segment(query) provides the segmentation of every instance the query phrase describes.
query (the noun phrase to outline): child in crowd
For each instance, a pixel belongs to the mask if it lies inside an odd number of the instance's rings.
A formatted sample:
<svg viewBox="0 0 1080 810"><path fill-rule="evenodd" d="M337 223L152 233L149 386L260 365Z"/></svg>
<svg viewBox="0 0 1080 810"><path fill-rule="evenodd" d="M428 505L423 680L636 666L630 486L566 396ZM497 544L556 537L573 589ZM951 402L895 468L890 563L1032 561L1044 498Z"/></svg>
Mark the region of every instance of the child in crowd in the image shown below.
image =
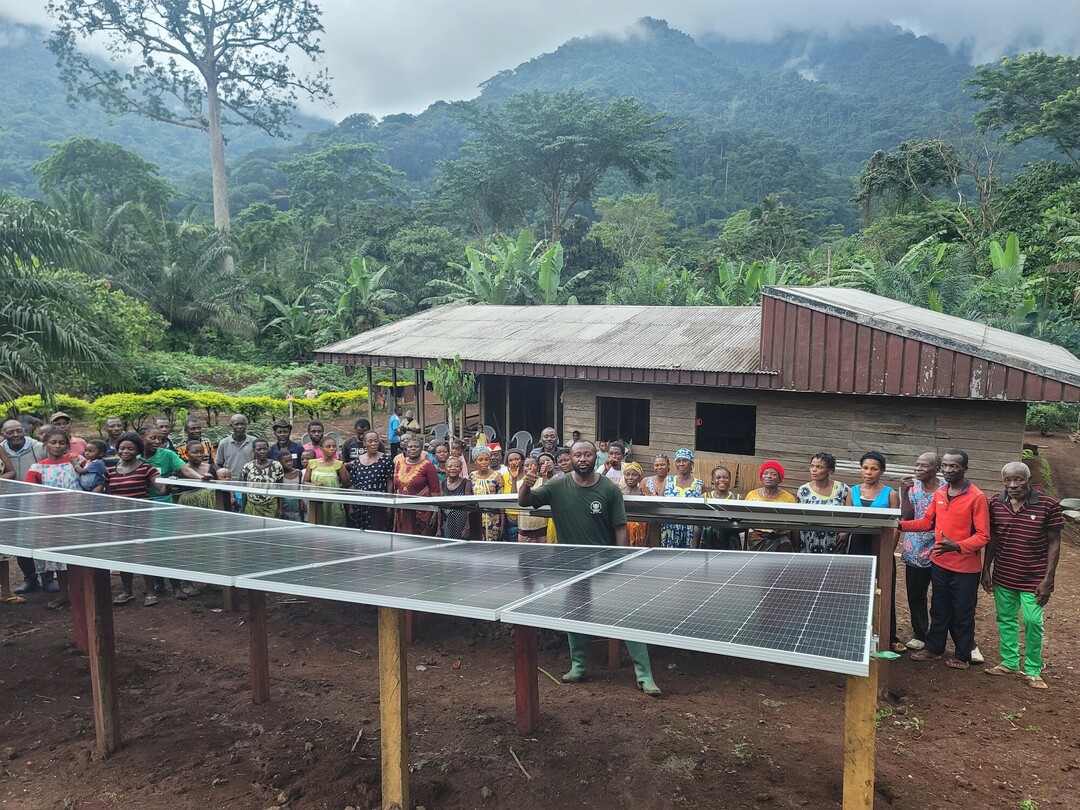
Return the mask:
<svg viewBox="0 0 1080 810"><path fill-rule="evenodd" d="M324 436L320 442L321 458L312 458L306 462L304 482L323 487L348 488L350 481L344 462L337 459L337 442L333 437ZM344 508L342 503L320 503L317 523L321 525L345 526Z"/></svg>
<svg viewBox="0 0 1080 810"><path fill-rule="evenodd" d="M306 521L307 513L307 502L299 498L280 498L280 515L283 519L301 522ZM300 490L302 479L302 473L295 468L292 454L283 454L278 459L283 470L283 479L281 483L282 488ZM314 458L313 451L310 456Z"/></svg>
<svg viewBox="0 0 1080 810"><path fill-rule="evenodd" d="M106 443L99 439L93 439L86 442L82 455L82 460L86 463L80 466L76 460L72 461L78 475L81 489L87 492L100 493L104 491L106 468L104 458L108 451Z"/></svg>
<svg viewBox="0 0 1080 810"><path fill-rule="evenodd" d="M190 439L184 446L186 461L185 466L191 471L197 474L204 480L213 480L218 478L218 469L213 459L207 455L205 444L201 439ZM203 489L185 489L177 496L177 502L182 505L203 508L214 509L216 505L215 491Z"/></svg>
<svg viewBox="0 0 1080 810"><path fill-rule="evenodd" d="M69 454L70 446L70 438L67 432L58 427L50 425L42 430L40 439L44 445L46 457L40 461L31 464L25 475L26 482L64 489L75 490L80 489L79 478ZM67 571L63 564L36 560L34 564L48 592L53 590L48 586L55 573L57 597L46 604L47 609L56 610L68 604Z"/></svg>

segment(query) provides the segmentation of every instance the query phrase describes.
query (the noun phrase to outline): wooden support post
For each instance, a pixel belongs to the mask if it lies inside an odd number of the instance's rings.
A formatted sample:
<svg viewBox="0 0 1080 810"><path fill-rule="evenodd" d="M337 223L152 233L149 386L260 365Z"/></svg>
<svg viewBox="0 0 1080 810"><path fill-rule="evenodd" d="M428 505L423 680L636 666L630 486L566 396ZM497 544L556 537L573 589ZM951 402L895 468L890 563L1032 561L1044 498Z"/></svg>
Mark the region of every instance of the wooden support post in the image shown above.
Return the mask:
<svg viewBox="0 0 1080 810"><path fill-rule="evenodd" d="M513 433L511 429L510 386L513 378L508 376L503 378L504 382L502 387L504 398L504 458L509 449L509 441ZM523 448L524 452L528 453L530 448Z"/></svg>
<svg viewBox="0 0 1080 810"><path fill-rule="evenodd" d="M368 419L373 429L375 429L374 414L374 405L376 397L376 389L373 380L373 373L372 368L369 364L366 368L366 379L368 395L367 398L367 407Z"/></svg>
<svg viewBox="0 0 1080 810"><path fill-rule="evenodd" d="M424 371L420 369L415 370L417 420L421 426L420 434L424 441L424 447L427 448L426 431L426 392Z"/></svg>
<svg viewBox="0 0 1080 810"><path fill-rule="evenodd" d="M69 566L67 576L73 628L77 650L86 655L89 651L84 575L82 566Z"/></svg>
<svg viewBox="0 0 1080 810"><path fill-rule="evenodd" d="M382 804L384 810L408 810L409 805L407 720L408 716L407 693L407 662L404 633L405 617L403 610L379 607L379 665Z"/></svg>
<svg viewBox="0 0 1080 810"><path fill-rule="evenodd" d="M95 719L97 753L103 758L115 753L121 746L118 685L116 668L110 575L108 570L80 568L78 572L82 578L86 614L93 702Z"/></svg>
<svg viewBox="0 0 1080 810"><path fill-rule="evenodd" d="M405 617L405 642L407 645L411 645L415 642L416 624L416 613L411 610L404 611Z"/></svg>
<svg viewBox="0 0 1080 810"><path fill-rule="evenodd" d="M214 490L215 508L221 511L230 512L230 493L224 490Z"/></svg>
<svg viewBox="0 0 1080 810"><path fill-rule="evenodd" d="M844 777L843 782L843 810L872 810L874 803L876 722L879 661L870 659L869 677L846 676L845 681Z"/></svg>
<svg viewBox="0 0 1080 810"><path fill-rule="evenodd" d="M894 556L896 533L896 529L882 529L878 535L877 548L877 578L879 594L876 629L879 639L878 650L889 650L891 642L891 619L894 608L893 599L895 560Z"/></svg>
<svg viewBox="0 0 1080 810"><path fill-rule="evenodd" d="M613 669L617 669L621 667L621 653L623 646L623 642L616 639L608 639L608 668Z"/></svg>
<svg viewBox="0 0 1080 810"><path fill-rule="evenodd" d="M530 734L536 731L539 721L538 668L538 651L537 630L531 627L513 626L515 657L515 702L517 731L521 734Z"/></svg>
<svg viewBox="0 0 1080 810"><path fill-rule="evenodd" d="M252 700L256 705L270 701L269 666L267 634L266 592L248 589L247 596L249 619L249 651L251 674Z"/></svg>
<svg viewBox="0 0 1080 810"><path fill-rule="evenodd" d="M235 588L226 586L222 588L223 602L223 607L226 612L237 612L239 609L239 600Z"/></svg>
<svg viewBox="0 0 1080 810"><path fill-rule="evenodd" d="M395 413L398 405L398 383L397 370L396 366L391 369L392 382L391 393L391 400L390 413Z"/></svg>

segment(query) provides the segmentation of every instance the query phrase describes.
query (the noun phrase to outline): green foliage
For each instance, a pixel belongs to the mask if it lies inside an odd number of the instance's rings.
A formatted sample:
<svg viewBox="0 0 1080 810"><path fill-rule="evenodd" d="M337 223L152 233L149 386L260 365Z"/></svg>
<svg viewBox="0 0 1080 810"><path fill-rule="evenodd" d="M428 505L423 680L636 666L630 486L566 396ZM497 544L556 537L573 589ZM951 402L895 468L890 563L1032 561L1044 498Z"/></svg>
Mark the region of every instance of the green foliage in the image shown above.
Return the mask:
<svg viewBox="0 0 1080 810"><path fill-rule="evenodd" d="M456 356L452 359L437 359L429 365L425 374L426 380L431 383L434 391L447 410L448 426L452 435L456 418L473 398L476 391L476 379L474 374L463 372L460 356Z"/></svg>
<svg viewBox="0 0 1080 810"><path fill-rule="evenodd" d="M340 225L339 212L350 201L363 198L394 196L400 191L396 181L400 174L374 158L378 148L371 144L356 144L334 143L313 152L279 164L279 168L287 175L291 183L291 194L293 205L309 217L320 214Z"/></svg>
<svg viewBox="0 0 1080 810"><path fill-rule="evenodd" d="M1009 143L1019 143L1034 138L1046 138L1074 164L1080 165L1080 128L1076 125L1080 117L1080 58L1036 51L1013 58L1006 57L995 67L977 66L975 77L964 83L976 88L971 96L987 103L975 117L976 123L989 130L1004 128Z"/></svg>
<svg viewBox="0 0 1080 810"><path fill-rule="evenodd" d="M605 197L598 200L595 207L600 220L592 226L590 233L617 256L622 264L641 260L661 258L666 241L674 229L673 214L660 205L658 194L654 192L645 194L626 194L617 198Z"/></svg>
<svg viewBox="0 0 1080 810"><path fill-rule="evenodd" d="M75 420L81 420L87 418L93 414L93 407L91 403L85 400L63 394L56 394L51 402L44 399L39 394L33 394L20 397L12 401L3 403L0 407L6 412L8 408L14 407L23 413L32 415L47 422L52 413L59 410L68 413Z"/></svg>
<svg viewBox="0 0 1080 810"><path fill-rule="evenodd" d="M450 265L464 253L465 244L444 226L418 225L405 226L387 243L386 252L389 269L386 283L399 293L407 304L409 312L417 309L428 293L426 283L433 279L455 280L459 278L459 272Z"/></svg>
<svg viewBox="0 0 1080 810"><path fill-rule="evenodd" d="M155 212L164 209L175 192L158 174L158 167L119 145L114 143L80 136L52 146L52 155L30 167L42 191L55 197L67 195L70 191L89 191L96 196L109 208L114 208L126 202L144 202Z"/></svg>
<svg viewBox="0 0 1080 810"><path fill-rule="evenodd" d="M781 266L775 258L768 262L756 261L750 263L725 261L717 262L717 282L714 293L715 303L725 306L743 306L754 305L759 302L761 287L778 285L782 286L800 282L798 268Z"/></svg>
<svg viewBox="0 0 1080 810"><path fill-rule="evenodd" d="M1072 430L1080 428L1080 405L1061 403L1033 403L1028 405L1026 419L1026 427L1038 431L1040 435L1047 436L1059 429L1065 428Z"/></svg>
<svg viewBox="0 0 1080 810"><path fill-rule="evenodd" d="M483 177L496 178L519 175L528 181L529 187L516 186L518 193L533 194L549 229L552 242L559 242L562 231L576 207L587 204L594 195L598 182L610 170L619 170L638 186L665 172L671 150L664 138L671 128L661 125L664 115L644 113L644 102L632 97L616 98L606 105L593 100L578 90L547 93L531 92L514 96L498 107L473 103L461 106L468 125L478 137L464 147L476 158L475 166Z"/></svg>

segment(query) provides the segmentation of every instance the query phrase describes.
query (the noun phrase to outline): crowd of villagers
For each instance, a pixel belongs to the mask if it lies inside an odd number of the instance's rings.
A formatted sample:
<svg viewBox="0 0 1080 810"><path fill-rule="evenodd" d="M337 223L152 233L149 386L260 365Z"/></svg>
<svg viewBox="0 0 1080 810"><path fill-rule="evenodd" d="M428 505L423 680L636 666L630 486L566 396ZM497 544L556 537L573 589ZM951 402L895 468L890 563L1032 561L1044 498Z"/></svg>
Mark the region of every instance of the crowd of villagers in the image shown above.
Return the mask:
<svg viewBox="0 0 1080 810"><path fill-rule="evenodd" d="M302 484L413 496L514 495L528 476L536 478L533 490L573 472L570 449L561 445L554 427L544 428L536 448L505 450L480 430L473 441L424 439L411 411L393 410L385 441L366 419L355 420L354 435L341 442L318 420L309 421L303 443L294 440L290 421L275 422L273 441L248 435L248 418L236 413L230 420L230 434L215 445L202 436L203 423L192 417L183 424L183 437L173 442L171 421L161 417L131 433L117 417L104 421L104 438L85 440L71 434L71 417L59 411L47 423L10 411L1 431L0 476L56 487L214 508L214 493L206 489L171 489L160 478L238 480L297 490L296 498L233 493L232 508L252 515L468 540L558 543L552 520L521 510L468 511L450 506L434 512L335 503L309 504L300 492ZM898 641L894 609L891 634L894 651L912 650L919 661L943 656L947 633L955 646L946 663L959 670L983 660L974 639L974 615L979 584L994 595L1002 637L1002 664L987 670L991 674L1024 674L1032 687L1045 688L1041 673L1042 608L1051 594L1060 550L1061 509L1056 501L1030 488L1030 471L1021 463L1008 464L1002 472L1004 490L989 499L967 480L968 455L961 450L922 454L897 489L885 484L886 456L873 450L860 458L860 483L852 487L835 478L836 458L824 451L809 459L808 480L797 487L782 488L786 473L781 463L770 459L759 466L757 485L742 493L734 491L732 472L722 465L709 470L708 482L697 476L690 448L652 458L649 471L628 457L622 441L599 441L595 472L612 480L625 496L655 496L900 509L901 560L904 564L913 635L905 644ZM772 552L872 554L872 534L629 522L630 545ZM8 558L0 561L0 600L9 604L40 588L55 595L47 606L56 609L67 603L65 570L61 564L18 558L24 581L11 591ZM144 605L153 605L167 592L162 577L145 576ZM124 574L114 605L133 600L133 574ZM193 583L171 581L171 594L180 600L199 593ZM1018 652L1017 615L1022 613L1027 641L1022 670Z"/></svg>

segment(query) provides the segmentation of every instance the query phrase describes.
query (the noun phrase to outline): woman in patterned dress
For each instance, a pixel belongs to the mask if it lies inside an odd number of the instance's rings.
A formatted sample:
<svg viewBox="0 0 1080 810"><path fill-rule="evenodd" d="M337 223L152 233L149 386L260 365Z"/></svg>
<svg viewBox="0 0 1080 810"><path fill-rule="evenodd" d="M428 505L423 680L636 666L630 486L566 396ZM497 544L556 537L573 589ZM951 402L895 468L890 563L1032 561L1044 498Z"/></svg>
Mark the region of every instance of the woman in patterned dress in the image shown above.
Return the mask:
<svg viewBox="0 0 1080 810"><path fill-rule="evenodd" d="M271 486L281 484L284 478L284 470L280 462L269 458L270 443L264 439L254 439L252 446L254 459L243 467L240 476L241 481ZM248 493L244 500L244 514L267 518L277 518L280 513L280 501L276 496Z"/></svg>
<svg viewBox="0 0 1080 810"><path fill-rule="evenodd" d="M446 476L440 483L440 492L445 497L468 495L472 494L471 483L468 478L463 477L461 462L459 457L449 456L445 462ZM469 513L462 509L447 508L440 510L439 515L440 525L438 534L443 537L458 540L467 539L469 528Z"/></svg>
<svg viewBox="0 0 1080 810"><path fill-rule="evenodd" d="M831 506L844 506L851 491L847 484L830 478L835 472L836 462L835 457L826 452L819 452L810 459L810 481L802 485L796 493L798 503L805 504ZM837 532L819 531L800 531L800 550L804 553L836 553L839 536Z"/></svg>
<svg viewBox="0 0 1080 810"><path fill-rule="evenodd" d="M708 550L742 550L742 533L736 529L720 525L708 525L701 527L697 547ZM727 467L717 466L712 470L711 477L712 489L704 495L706 501L729 500L739 500L739 494L731 489L732 477L731 471Z"/></svg>
<svg viewBox="0 0 1080 810"><path fill-rule="evenodd" d="M780 488L785 474L783 466L776 460L768 460L759 467L759 480L762 486L747 492L745 500L749 501L791 503L796 503L796 496ZM747 531L747 550L771 552L792 552L798 543L798 538L793 536L793 530L755 527Z"/></svg>
<svg viewBox="0 0 1080 810"><path fill-rule="evenodd" d="M643 478L640 484L640 488L643 495L662 496L667 478L670 473L670 460L666 454L657 454L654 458L652 464L652 475ZM661 524L653 522L648 524L646 543L647 547L659 547L661 542Z"/></svg>
<svg viewBox="0 0 1080 810"><path fill-rule="evenodd" d="M388 453L380 451L380 438L378 432L369 430L362 437L364 453L347 465L351 488L359 491L380 493L393 492L394 466ZM364 530L374 529L382 530L385 526L385 510L381 507L357 505L348 507L346 514L349 526Z"/></svg>
<svg viewBox="0 0 1080 810"><path fill-rule="evenodd" d="M643 473L641 466L635 462L622 463L620 489L624 496L640 496L644 494L640 486ZM646 546L649 524L644 522L636 522L632 521L627 523L629 542L631 546L642 547Z"/></svg>
<svg viewBox="0 0 1080 810"><path fill-rule="evenodd" d="M491 452L485 445L474 448L472 456L476 469L472 473L470 478L474 495L487 495L502 494L506 492L506 482L504 476L491 469ZM494 510L481 512L481 540L488 541L497 541L503 538L503 515L501 511Z"/></svg>
<svg viewBox="0 0 1080 810"><path fill-rule="evenodd" d="M703 497L703 480L694 477L693 472L694 455L688 448L680 448L675 455L676 474L666 477L663 493L664 497L699 498ZM661 524L661 546L669 548L693 548L698 544L700 527L681 524Z"/></svg>
<svg viewBox="0 0 1080 810"><path fill-rule="evenodd" d="M422 452L422 444L419 438L412 436L401 442L401 454L394 460L393 491L398 495L421 496L435 495L441 491L435 466ZM429 535L433 533L436 527L435 513L426 511L407 509L397 509L395 519L395 531L403 533Z"/></svg>

